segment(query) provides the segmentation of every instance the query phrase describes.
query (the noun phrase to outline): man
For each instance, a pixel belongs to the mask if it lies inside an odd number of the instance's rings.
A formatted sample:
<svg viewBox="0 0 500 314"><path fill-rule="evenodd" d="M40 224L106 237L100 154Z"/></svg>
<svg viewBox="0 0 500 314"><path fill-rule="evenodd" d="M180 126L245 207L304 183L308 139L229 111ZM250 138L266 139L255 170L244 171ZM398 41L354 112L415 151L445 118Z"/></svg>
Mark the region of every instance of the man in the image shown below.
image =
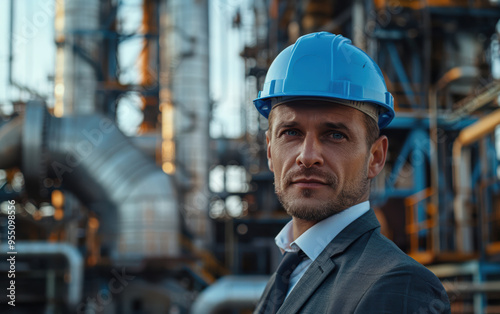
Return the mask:
<svg viewBox="0 0 500 314"><path fill-rule="evenodd" d="M292 219L276 237L276 243L285 256L277 271L271 278L254 313L449 313L449 301L443 286L434 274L402 252L397 246L380 234L380 226L369 204L370 181L384 168L388 145L387 136L379 136L379 129L388 125L394 117L393 98L387 90L381 71L373 60L344 37L323 32L303 36L293 45L281 52L271 65L261 92L254 102L259 112L269 119L269 129L266 133L268 164L275 177L275 189L281 203Z"/></svg>

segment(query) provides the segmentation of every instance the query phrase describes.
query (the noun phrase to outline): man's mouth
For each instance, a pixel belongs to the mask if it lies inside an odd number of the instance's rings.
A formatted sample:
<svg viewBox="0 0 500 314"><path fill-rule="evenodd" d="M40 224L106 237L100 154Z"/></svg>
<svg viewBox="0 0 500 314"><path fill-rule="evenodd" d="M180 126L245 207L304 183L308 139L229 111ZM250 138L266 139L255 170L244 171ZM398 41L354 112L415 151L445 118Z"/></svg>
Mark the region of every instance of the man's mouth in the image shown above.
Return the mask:
<svg viewBox="0 0 500 314"><path fill-rule="evenodd" d="M302 188L318 188L323 187L328 185L328 183L324 180L320 178L298 178L293 180L292 179L291 185L293 185Z"/></svg>

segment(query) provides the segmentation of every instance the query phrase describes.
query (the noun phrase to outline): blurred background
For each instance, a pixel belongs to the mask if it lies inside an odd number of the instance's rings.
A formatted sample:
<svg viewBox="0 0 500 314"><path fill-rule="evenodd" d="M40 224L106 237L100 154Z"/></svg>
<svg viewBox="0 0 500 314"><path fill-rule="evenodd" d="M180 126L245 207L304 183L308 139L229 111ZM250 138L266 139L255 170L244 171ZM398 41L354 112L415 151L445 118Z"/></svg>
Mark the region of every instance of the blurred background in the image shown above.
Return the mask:
<svg viewBox="0 0 500 314"><path fill-rule="evenodd" d="M22 313L250 313L281 258L273 238L289 219L274 195L273 178L267 167L264 133L268 124L251 105L275 56L303 34L326 30L349 37L378 63L395 98L397 117L383 133L390 137L389 158L384 170L372 183L371 203L386 235L411 256L433 271L446 287L454 313L500 313L500 117L500 1L494 0L209 0L5 0L0 2L0 277L0 312ZM16 308L9 306L6 290L10 283L9 215L14 202L15 206L15 268Z"/></svg>

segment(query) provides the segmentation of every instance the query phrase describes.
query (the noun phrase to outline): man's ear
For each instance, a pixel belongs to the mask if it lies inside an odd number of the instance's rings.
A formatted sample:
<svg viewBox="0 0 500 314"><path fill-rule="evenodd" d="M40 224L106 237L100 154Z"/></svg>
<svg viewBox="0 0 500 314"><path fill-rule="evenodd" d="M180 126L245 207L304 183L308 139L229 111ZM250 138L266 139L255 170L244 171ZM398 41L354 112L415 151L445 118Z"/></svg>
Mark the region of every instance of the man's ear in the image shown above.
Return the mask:
<svg viewBox="0 0 500 314"><path fill-rule="evenodd" d="M272 158L271 153L271 143L269 130L265 132L266 136L267 152L268 163L268 166L271 172L275 172L273 170Z"/></svg>
<svg viewBox="0 0 500 314"><path fill-rule="evenodd" d="M386 136L382 135L373 143L370 149L370 155L368 167L368 179L372 179L380 173L383 168L385 164L387 154L388 146L388 140Z"/></svg>

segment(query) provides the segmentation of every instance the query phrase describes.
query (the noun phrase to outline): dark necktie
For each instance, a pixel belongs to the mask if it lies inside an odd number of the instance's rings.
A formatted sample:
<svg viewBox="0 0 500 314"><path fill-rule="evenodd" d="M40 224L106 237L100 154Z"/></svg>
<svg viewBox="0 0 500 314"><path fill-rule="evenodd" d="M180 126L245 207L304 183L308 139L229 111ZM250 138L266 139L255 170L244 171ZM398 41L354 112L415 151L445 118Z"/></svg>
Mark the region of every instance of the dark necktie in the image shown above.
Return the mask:
<svg viewBox="0 0 500 314"><path fill-rule="evenodd" d="M288 291L290 278L291 275L295 269L300 263L305 256L303 252L300 250L296 252L286 252L277 270L275 279L274 284L266 300L266 309L265 313L276 313L284 301Z"/></svg>

